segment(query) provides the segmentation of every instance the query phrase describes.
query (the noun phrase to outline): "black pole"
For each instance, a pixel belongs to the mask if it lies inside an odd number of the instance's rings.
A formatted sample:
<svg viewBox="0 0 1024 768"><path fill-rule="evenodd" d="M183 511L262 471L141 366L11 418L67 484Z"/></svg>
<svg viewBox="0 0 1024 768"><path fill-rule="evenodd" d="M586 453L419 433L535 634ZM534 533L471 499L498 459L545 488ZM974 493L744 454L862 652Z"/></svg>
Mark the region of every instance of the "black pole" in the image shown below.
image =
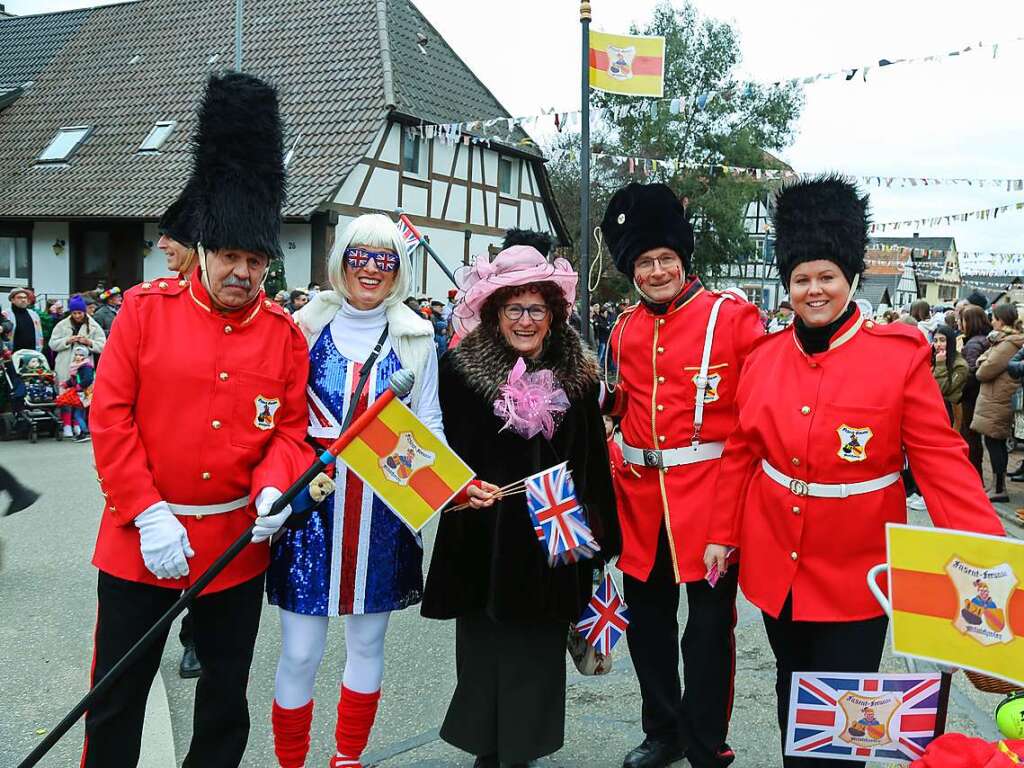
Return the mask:
<svg viewBox="0 0 1024 768"><path fill-rule="evenodd" d="M95 700L109 689L149 646L188 606L197 595L250 543L254 525L250 525L246 531L195 581L165 613L89 691L69 713L47 735L39 745L19 764L17 768L32 768L52 748L86 711ZM314 463L272 506L270 514L278 513L291 503L294 499L327 465L319 457Z"/></svg>
<svg viewBox="0 0 1024 768"><path fill-rule="evenodd" d="M581 75L581 144L580 159L581 163L580 216L580 262L579 266L580 284L579 296L580 308L581 335L585 343L591 343L589 271L590 249L589 231L590 211L589 189L590 177L590 120L589 99L590 95L589 72L589 28L591 17L591 9L590 2L585 1L580 3L580 19L582 32Z"/></svg>
<svg viewBox="0 0 1024 768"><path fill-rule="evenodd" d="M941 671L939 697L936 712L936 722L935 733L936 737L945 733L948 710L949 699L951 690L952 672L946 671Z"/></svg>

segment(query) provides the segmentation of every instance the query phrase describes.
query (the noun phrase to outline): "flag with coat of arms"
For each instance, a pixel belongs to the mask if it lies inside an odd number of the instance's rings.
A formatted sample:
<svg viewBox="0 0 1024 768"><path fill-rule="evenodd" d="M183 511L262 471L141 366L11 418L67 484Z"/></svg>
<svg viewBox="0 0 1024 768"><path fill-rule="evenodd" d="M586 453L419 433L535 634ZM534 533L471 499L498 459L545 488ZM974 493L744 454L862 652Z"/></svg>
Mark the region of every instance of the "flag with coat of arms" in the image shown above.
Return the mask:
<svg viewBox="0 0 1024 768"><path fill-rule="evenodd" d="M526 478L525 488L529 512L536 534L551 567L593 557L600 547L587 523L583 509L578 500L567 463L562 463Z"/></svg>
<svg viewBox="0 0 1024 768"><path fill-rule="evenodd" d="M627 606L620 596L609 571L606 571L598 587L574 628L601 654L608 655L625 632L629 624L629 614Z"/></svg>
<svg viewBox="0 0 1024 768"><path fill-rule="evenodd" d="M888 763L911 762L921 757L929 743L936 738L941 698L941 675L937 673L891 674L850 674L826 672L793 672L785 751L788 756L862 760Z"/></svg>

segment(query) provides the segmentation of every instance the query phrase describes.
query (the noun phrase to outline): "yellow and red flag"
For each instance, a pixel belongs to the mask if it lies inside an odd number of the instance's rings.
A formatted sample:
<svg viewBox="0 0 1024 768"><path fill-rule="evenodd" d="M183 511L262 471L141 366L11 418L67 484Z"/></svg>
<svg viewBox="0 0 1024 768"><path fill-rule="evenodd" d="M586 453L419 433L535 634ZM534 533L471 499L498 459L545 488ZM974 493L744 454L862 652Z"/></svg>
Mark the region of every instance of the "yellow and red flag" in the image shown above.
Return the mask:
<svg viewBox="0 0 1024 768"><path fill-rule="evenodd" d="M1024 685L1024 541L949 530L890 524L887 528L889 571L889 592L892 605L893 652L966 668Z"/></svg>
<svg viewBox="0 0 1024 768"><path fill-rule="evenodd" d="M462 488L473 478L474 473L448 446L437 437L397 398L381 396L345 432L353 437L336 455L361 479L411 528L417 532Z"/></svg>
<svg viewBox="0 0 1024 768"><path fill-rule="evenodd" d="M614 94L638 96L663 97L664 88L665 37L618 35L592 31L589 34L589 81L591 88Z"/></svg>

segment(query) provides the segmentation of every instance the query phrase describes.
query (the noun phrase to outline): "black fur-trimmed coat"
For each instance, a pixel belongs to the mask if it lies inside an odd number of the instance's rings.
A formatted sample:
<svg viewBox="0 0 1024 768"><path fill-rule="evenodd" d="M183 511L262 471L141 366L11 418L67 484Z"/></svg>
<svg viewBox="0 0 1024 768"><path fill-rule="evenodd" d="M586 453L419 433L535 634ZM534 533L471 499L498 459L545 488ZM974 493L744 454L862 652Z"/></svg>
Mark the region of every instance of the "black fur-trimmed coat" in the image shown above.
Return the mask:
<svg viewBox="0 0 1024 768"><path fill-rule="evenodd" d="M567 460L576 490L605 559L620 553L621 545L603 423L598 406L598 379L595 358L583 350L577 333L568 326L553 330L539 360L527 362L529 370L551 368L571 403L550 443L542 434L526 440L510 429L500 431L504 421L494 414L493 403L518 356L496 332L481 326L441 359L439 370L439 396L448 443L483 480L502 486ZM423 616L442 619L484 614L497 621L551 619L576 622L591 596L592 571L602 559L550 568L530 521L524 494L496 502L491 508L441 513L422 605Z"/></svg>

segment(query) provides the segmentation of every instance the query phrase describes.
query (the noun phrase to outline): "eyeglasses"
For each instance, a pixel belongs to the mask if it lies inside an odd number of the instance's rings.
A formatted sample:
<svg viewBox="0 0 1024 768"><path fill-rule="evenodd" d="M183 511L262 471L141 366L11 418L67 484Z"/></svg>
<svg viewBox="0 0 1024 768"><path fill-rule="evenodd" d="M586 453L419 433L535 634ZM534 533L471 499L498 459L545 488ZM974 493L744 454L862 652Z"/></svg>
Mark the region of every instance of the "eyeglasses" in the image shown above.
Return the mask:
<svg viewBox="0 0 1024 768"><path fill-rule="evenodd" d="M513 322L521 319L524 314L528 314L529 318L535 322L539 322L545 319L549 312L549 308L545 305L531 305L527 307L517 304L509 304L501 306L501 311L505 318Z"/></svg>
<svg viewBox="0 0 1024 768"><path fill-rule="evenodd" d="M366 267L368 263L372 258L377 269L382 272L392 272L399 268L399 256L391 251L372 251L360 248L347 248L344 253L345 262L350 268L355 269Z"/></svg>
<svg viewBox="0 0 1024 768"><path fill-rule="evenodd" d="M642 273L649 273L654 271L656 263L662 269L666 269L673 266L680 266L681 260L676 256L662 256L635 262L635 269Z"/></svg>

